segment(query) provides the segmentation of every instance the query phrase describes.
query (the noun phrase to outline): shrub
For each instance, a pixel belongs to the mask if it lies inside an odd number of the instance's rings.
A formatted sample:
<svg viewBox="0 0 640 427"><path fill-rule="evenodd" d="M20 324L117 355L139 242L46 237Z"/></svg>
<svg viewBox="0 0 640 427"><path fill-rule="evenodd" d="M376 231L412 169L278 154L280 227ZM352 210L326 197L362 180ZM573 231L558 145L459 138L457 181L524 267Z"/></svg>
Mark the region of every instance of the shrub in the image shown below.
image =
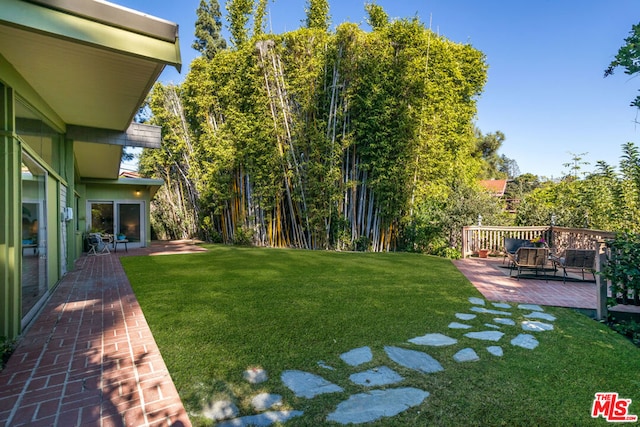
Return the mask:
<svg viewBox="0 0 640 427"><path fill-rule="evenodd" d="M3 336L0 336L0 370L2 370L11 355L15 349L15 340L10 340Z"/></svg>
<svg viewBox="0 0 640 427"><path fill-rule="evenodd" d="M610 249L610 254L607 258L607 262L600 274L606 279L611 281L611 289L612 295L620 297L623 304L628 304L628 300L631 293L637 306L640 302L640 235L633 233L618 233L614 239L607 244Z"/></svg>

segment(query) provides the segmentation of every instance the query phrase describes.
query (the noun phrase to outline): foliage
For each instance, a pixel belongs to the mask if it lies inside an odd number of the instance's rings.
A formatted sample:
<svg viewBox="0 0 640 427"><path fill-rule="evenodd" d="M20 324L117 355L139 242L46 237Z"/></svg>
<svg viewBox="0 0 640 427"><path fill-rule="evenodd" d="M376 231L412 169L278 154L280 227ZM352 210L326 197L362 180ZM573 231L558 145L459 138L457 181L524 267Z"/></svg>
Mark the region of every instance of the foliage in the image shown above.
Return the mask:
<svg viewBox="0 0 640 427"><path fill-rule="evenodd" d="M174 234L196 234L202 238L220 236L225 243L234 243L237 230L253 230L252 240L256 245L336 249L368 248L373 251L397 250L399 237L424 200L440 200L450 195L452 182L472 188L483 162L472 154L476 151L472 122L476 113L476 100L487 78L483 54L468 45L453 43L433 33L416 19L388 22L369 34L353 24L343 23L332 34L316 21L328 18L327 2L310 1L308 18L316 24L281 35L265 35L256 27L250 40L245 29L254 3L236 0L226 3L235 48L218 52L212 59L196 58L183 85L172 89L159 85L150 100L155 122L163 126L163 148L142 162L144 173L168 180L168 185L159 194L161 209L154 210L157 223ZM176 228L185 217L188 228L181 233ZM260 1L253 20L262 20ZM381 16L385 11L371 6L371 12ZM193 202L192 211L185 207Z"/></svg>
<svg viewBox="0 0 640 427"><path fill-rule="evenodd" d="M605 77L613 74L615 69L619 67L623 67L625 74L632 75L637 74L640 70L640 53L638 49L640 45L640 24L633 24L630 34L625 40L625 44L621 47L613 60L605 71ZM640 109L640 96L637 96L631 103L630 105Z"/></svg>
<svg viewBox="0 0 640 427"><path fill-rule="evenodd" d="M412 346L407 339L439 331L459 340L459 345L429 348L428 353L442 363L445 371L427 376L399 368L406 385L428 391L431 395L421 406L371 424L376 426L557 425L602 425L606 422L589 418L589 409L596 390L614 390L635 403L640 400L637 348L616 332L570 309L548 307L544 310L556 317L553 330L535 335L540 344L534 351L510 345L509 340L522 332L521 323L528 312L513 308L515 326L501 326L504 357L497 358L479 350L480 361L468 365L455 362L452 355L468 344L467 331L448 328L456 313L469 311L468 297L482 297L448 260L408 253L354 253L208 245L207 253L161 257L122 257L122 263L187 411L193 415L213 400L231 399L245 416L253 413L250 402L258 391L283 395L284 409L302 410L304 415L286 423L293 426L326 425L326 415L351 395L368 391L348 381L350 374L385 365L384 346ZM291 368L316 373L345 388L345 392L324 394L312 399L299 399L279 381L282 372ZM375 359L355 370L339 358L343 352L369 345ZM257 388L243 380L242 372L253 365L265 368L270 379ZM468 324L481 331L491 315L479 315ZM211 421L190 415L194 426L211 425ZM336 368L333 372L318 367L318 360ZM632 405L631 413L640 412Z"/></svg>
<svg viewBox="0 0 640 427"><path fill-rule="evenodd" d="M188 124L184 107L181 100L180 88L172 85L165 86L157 83L148 102L151 109L154 113L151 123L162 125L162 143L160 149L144 149L140 157L139 170L142 176L161 178L166 183L160 189L150 210L152 226L159 238L181 239L197 237L200 218L200 196L195 184L199 178L199 170L194 165L194 136Z"/></svg>
<svg viewBox="0 0 640 427"><path fill-rule="evenodd" d="M431 198L426 200L418 206L411 222L403 228L402 244L401 248L407 251L425 253L452 258L460 258L462 227L477 222L479 214L483 217L483 225L497 225L502 223L502 207L499 200L474 186L469 186L461 182L453 184L450 192L445 198Z"/></svg>
<svg viewBox="0 0 640 427"><path fill-rule="evenodd" d="M0 336L0 372L3 368L11 355L15 349L16 344L15 340L10 340L3 336Z"/></svg>
<svg viewBox="0 0 640 427"><path fill-rule="evenodd" d="M611 289L612 295L622 298L625 305L631 292L636 304L640 305L640 234L633 233L621 232L616 235L615 239L607 243L611 253L607 258L607 262L602 269L600 273L603 277L611 282Z"/></svg>
<svg viewBox="0 0 640 427"><path fill-rule="evenodd" d="M537 225L550 223L552 216L555 220L555 225L567 227L589 228L613 231L631 231L640 232L640 155L636 146L632 143L627 143L622 146L622 153L618 174L611 166L604 162L597 162L595 170L589 173L582 172L582 167L587 163L582 160L582 154L572 156L572 161L566 164L571 170L561 181L540 183L529 193L525 195L518 208L515 221L517 225Z"/></svg>
<svg viewBox="0 0 640 427"><path fill-rule="evenodd" d="M367 19L367 23L375 30L381 29L389 24L389 17L382 7L374 3L365 3L365 9L368 15Z"/></svg>
<svg viewBox="0 0 640 427"><path fill-rule="evenodd" d="M227 18L229 25L229 29L231 36L231 41L236 48L239 48L248 41L249 38L247 26L253 8L254 0L230 0L226 2Z"/></svg>
<svg viewBox="0 0 640 427"><path fill-rule="evenodd" d="M306 13L306 27L310 29L316 29L326 31L328 30L330 21L329 14L329 5L328 0L308 0L308 7L305 9Z"/></svg>
<svg viewBox="0 0 640 427"><path fill-rule="evenodd" d="M221 34L222 29L221 14L218 0L200 0L199 8L196 10L197 18L195 24L195 40L192 47L203 54L207 59L211 59L220 51L226 49L226 42Z"/></svg>

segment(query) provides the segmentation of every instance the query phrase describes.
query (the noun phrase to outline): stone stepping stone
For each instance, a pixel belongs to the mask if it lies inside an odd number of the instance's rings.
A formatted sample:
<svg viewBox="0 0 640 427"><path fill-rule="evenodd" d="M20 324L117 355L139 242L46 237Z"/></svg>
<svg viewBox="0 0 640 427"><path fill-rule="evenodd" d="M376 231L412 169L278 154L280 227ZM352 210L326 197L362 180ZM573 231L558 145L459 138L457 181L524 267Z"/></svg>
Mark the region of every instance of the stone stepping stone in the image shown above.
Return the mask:
<svg viewBox="0 0 640 427"><path fill-rule="evenodd" d="M471 332L464 335L466 337L474 339L489 341L499 341L505 333L498 331L482 331L480 332Z"/></svg>
<svg viewBox="0 0 640 427"><path fill-rule="evenodd" d="M277 394L261 393L251 399L251 404L255 411L262 412L273 408L282 405L282 396Z"/></svg>
<svg viewBox="0 0 640 427"><path fill-rule="evenodd" d="M332 383L317 375L306 372L295 370L290 370L282 372L281 379L286 386L298 397L313 398L321 394L339 392L343 392L342 388Z"/></svg>
<svg viewBox="0 0 640 427"><path fill-rule="evenodd" d="M462 313L457 313L455 314L456 318L457 318L461 320L471 320L477 317L478 316L474 314Z"/></svg>
<svg viewBox="0 0 640 427"><path fill-rule="evenodd" d="M424 373L433 373L445 370L438 361L429 355L419 351L411 350L390 346L385 346L385 351L390 359L402 366Z"/></svg>
<svg viewBox="0 0 640 427"><path fill-rule="evenodd" d="M239 413L237 406L232 402L228 400L224 400L212 402L203 412L204 416L215 421L218 421L237 417Z"/></svg>
<svg viewBox="0 0 640 427"><path fill-rule="evenodd" d="M518 346L527 349L533 350L537 347L539 343L534 336L527 334L521 334L511 340L511 345Z"/></svg>
<svg viewBox="0 0 640 427"><path fill-rule="evenodd" d="M502 325L506 325L513 326L516 324L514 320L510 319L500 318L494 318L493 320L494 322Z"/></svg>
<svg viewBox="0 0 640 427"><path fill-rule="evenodd" d="M401 382L404 378L391 369L385 366L382 366L377 368L371 369L360 373L352 374L349 378L352 382L358 385L370 387L387 385Z"/></svg>
<svg viewBox="0 0 640 427"><path fill-rule="evenodd" d="M494 324L486 323L485 322L484 326L490 328L496 329L500 329L500 326Z"/></svg>
<svg viewBox="0 0 640 427"><path fill-rule="evenodd" d="M484 314L502 315L511 316L512 314L513 313L502 311L489 309L482 307L472 307L471 310L472 311Z"/></svg>
<svg viewBox="0 0 640 427"><path fill-rule="evenodd" d="M439 333L431 333L420 337L416 337L408 340L410 342L414 344L420 345L437 346L447 346L452 345L457 343L457 340L455 339Z"/></svg>
<svg viewBox="0 0 640 427"><path fill-rule="evenodd" d="M556 317L550 314L542 312L533 312L523 316L527 318L532 318L550 321L555 321Z"/></svg>
<svg viewBox="0 0 640 427"><path fill-rule="evenodd" d="M408 387L382 390L373 390L369 392L353 395L347 400L341 403L337 406L336 410L327 416L327 421L331 421L343 424L347 424L351 423L358 424L372 422L384 417L392 417L412 407L419 405L429 396L428 392L415 388Z"/></svg>
<svg viewBox="0 0 640 427"><path fill-rule="evenodd" d="M536 304L522 304L518 305L518 308L522 310L540 311L544 311L542 307Z"/></svg>
<svg viewBox="0 0 640 427"><path fill-rule="evenodd" d="M448 326L449 328L454 329L469 329L473 327L470 325L457 322L451 322Z"/></svg>
<svg viewBox="0 0 640 427"><path fill-rule="evenodd" d="M455 361L461 363L466 362L470 362L479 361L480 359L476 352L471 348L465 348L456 353L453 357Z"/></svg>
<svg viewBox="0 0 640 427"><path fill-rule="evenodd" d="M491 354L498 357L502 357L503 355L503 349L499 346L489 346L491 347L487 347L487 351Z"/></svg>
<svg viewBox="0 0 640 427"><path fill-rule="evenodd" d="M496 302L492 303L492 305L497 308L508 309L512 308L511 307L511 305L506 303L495 303Z"/></svg>
<svg viewBox="0 0 640 427"><path fill-rule="evenodd" d="M259 384L264 382L268 380L267 374L265 370L261 368L253 368L246 370L243 374L244 379L248 381L249 383L254 384Z"/></svg>
<svg viewBox="0 0 640 427"><path fill-rule="evenodd" d="M468 300L471 304L484 306L485 305L485 301L483 299L475 297L470 297Z"/></svg>
<svg viewBox="0 0 640 427"><path fill-rule="evenodd" d="M275 423L283 423L295 417L303 415L303 411L271 411L256 415L248 416L237 418L216 424L217 427L243 427L256 426L260 427L273 425Z"/></svg>
<svg viewBox="0 0 640 427"><path fill-rule="evenodd" d="M323 361L318 361L317 364L320 367L324 369L331 370L331 371L335 371L335 368L327 364Z"/></svg>
<svg viewBox="0 0 640 427"><path fill-rule="evenodd" d="M551 324L546 323L537 321L523 321L522 324L522 329L526 331L539 332L553 330L554 326Z"/></svg>
<svg viewBox="0 0 640 427"><path fill-rule="evenodd" d="M339 356L343 361L351 366L358 366L362 364L370 362L374 358L371 350L368 346L364 346L366 347L357 348L343 354Z"/></svg>

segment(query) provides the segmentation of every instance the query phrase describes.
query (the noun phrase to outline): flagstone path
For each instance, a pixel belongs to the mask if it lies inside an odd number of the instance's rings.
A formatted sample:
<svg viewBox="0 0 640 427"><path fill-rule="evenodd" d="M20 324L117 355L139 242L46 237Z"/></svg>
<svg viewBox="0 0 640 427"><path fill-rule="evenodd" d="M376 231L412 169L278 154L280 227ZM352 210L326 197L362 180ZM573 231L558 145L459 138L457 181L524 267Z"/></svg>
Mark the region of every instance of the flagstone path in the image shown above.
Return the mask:
<svg viewBox="0 0 640 427"><path fill-rule="evenodd" d="M353 384L373 388L368 392L351 395L326 416L326 420L342 424L360 424L395 416L411 408L422 404L431 395L428 391L410 387L401 387L378 389L374 387L400 385L405 379L394 370L394 365L413 370L418 375L430 375L444 370L442 364L426 352L412 348L385 346L384 351L389 366L384 365L352 374L348 378ZM522 332L508 340L510 345L532 350L540 345L535 336L525 332L542 333L553 330L554 316L544 312L543 308L534 304L520 304L515 307L505 303L492 303L488 307L486 300L479 298L469 298L471 313L455 313L456 320L448 325L449 330L470 330L462 335L478 345L462 348L452 356L455 362L462 363L474 362L486 357L504 357L504 345L498 345L508 333L501 330L504 326L514 327L516 323L511 317L515 312L529 320L521 321ZM283 397L277 394L261 393L253 397L252 406L256 414L240 417L237 407L230 400L213 402L202 414L216 421L221 421L217 425L222 427L241 426L267 426L303 415L303 411L275 409L283 405ZM325 379L321 375L293 369L282 372L280 380L298 397L312 399L322 394L342 393L344 388ZM420 347L458 346L459 340L438 331L408 339L408 343ZM344 363L354 368L373 361L374 355L370 347L365 346L343 353L340 357ZM248 369L243 377L252 384L259 384L267 380L267 373L262 369ZM471 330L478 328L463 322L473 320L480 316L487 330ZM323 361L318 361L318 366L329 371L336 369Z"/></svg>

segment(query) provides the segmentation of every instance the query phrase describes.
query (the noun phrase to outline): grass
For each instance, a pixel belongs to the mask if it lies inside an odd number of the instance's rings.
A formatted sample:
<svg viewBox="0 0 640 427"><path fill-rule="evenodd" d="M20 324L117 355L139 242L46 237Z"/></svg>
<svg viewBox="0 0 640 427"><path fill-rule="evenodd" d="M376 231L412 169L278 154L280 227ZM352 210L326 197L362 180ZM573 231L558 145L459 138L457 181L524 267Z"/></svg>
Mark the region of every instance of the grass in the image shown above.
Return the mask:
<svg viewBox="0 0 640 427"><path fill-rule="evenodd" d="M469 296L482 297L448 260L421 255L400 253L374 254L228 247L215 245L205 254L121 258L126 271L177 388L195 426L211 424L196 415L211 400L232 399L244 415L252 414L249 400L259 392L281 393L286 408L304 411L304 415L287 423L292 426L329 425L325 416L350 395L367 390L348 381L350 374L385 364L393 368L405 378L403 385L427 390L431 395L418 407L370 425L380 426L468 425L607 425L606 421L589 416L595 392L618 392L621 398L633 399L629 413L640 414L640 351L631 342L603 325L572 310L548 307L545 311L556 316L555 330L535 334L541 344L533 351L509 345L510 339L522 332L520 326L502 326L504 357L497 358L483 351L484 344L464 337L466 331L447 329L456 312L469 312ZM318 396L313 399L296 398L280 381L281 371L295 369L316 373L344 388L345 392ZM393 345L425 351L442 363L445 371L428 376L395 366L384 355L383 346ZM438 331L460 340L454 347L426 348L409 344L407 339ZM339 354L366 345L373 349L374 361L354 369L341 361ZM263 367L269 374L268 382L250 386L241 375L249 367ZM452 357L461 348L473 346L482 360L459 365ZM469 323L478 331L495 316L480 315ZM331 372L317 366L321 360L337 369ZM514 319L519 325L521 311L513 309Z"/></svg>

